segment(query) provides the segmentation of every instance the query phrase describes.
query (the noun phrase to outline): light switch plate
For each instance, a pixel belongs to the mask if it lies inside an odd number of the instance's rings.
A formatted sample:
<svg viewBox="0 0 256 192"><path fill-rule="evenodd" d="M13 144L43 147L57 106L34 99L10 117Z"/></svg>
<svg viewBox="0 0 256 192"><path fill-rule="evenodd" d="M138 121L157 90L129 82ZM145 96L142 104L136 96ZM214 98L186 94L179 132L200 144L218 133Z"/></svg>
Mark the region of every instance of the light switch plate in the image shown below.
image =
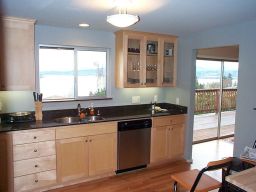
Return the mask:
<svg viewBox="0 0 256 192"><path fill-rule="evenodd" d="M179 97L176 97L176 103L177 105L181 102L180 101Z"/></svg>
<svg viewBox="0 0 256 192"><path fill-rule="evenodd" d="M158 95L154 95L153 102L157 102L158 100Z"/></svg>
<svg viewBox="0 0 256 192"><path fill-rule="evenodd" d="M140 96L132 96L132 104L140 104Z"/></svg>

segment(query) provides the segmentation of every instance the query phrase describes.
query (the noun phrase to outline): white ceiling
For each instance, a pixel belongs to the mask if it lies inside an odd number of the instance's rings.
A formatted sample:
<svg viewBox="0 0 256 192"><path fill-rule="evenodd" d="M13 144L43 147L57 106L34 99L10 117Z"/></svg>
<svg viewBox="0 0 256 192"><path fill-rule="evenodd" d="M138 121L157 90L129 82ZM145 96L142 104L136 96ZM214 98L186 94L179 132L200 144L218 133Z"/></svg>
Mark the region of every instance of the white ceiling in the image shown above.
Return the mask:
<svg viewBox="0 0 256 192"><path fill-rule="evenodd" d="M128 9L128 13L138 14L141 21L128 29L143 31L164 33L176 35L185 35L196 32L207 30L216 27L244 22L256 19L256 0L133 0L133 4ZM3 0L5 15L27 18L32 18L36 19L38 25L47 25L63 27L77 27L79 23L85 22L90 24L90 30L96 30L113 31L120 30L106 22L107 15L117 13L112 2L116 0Z"/></svg>

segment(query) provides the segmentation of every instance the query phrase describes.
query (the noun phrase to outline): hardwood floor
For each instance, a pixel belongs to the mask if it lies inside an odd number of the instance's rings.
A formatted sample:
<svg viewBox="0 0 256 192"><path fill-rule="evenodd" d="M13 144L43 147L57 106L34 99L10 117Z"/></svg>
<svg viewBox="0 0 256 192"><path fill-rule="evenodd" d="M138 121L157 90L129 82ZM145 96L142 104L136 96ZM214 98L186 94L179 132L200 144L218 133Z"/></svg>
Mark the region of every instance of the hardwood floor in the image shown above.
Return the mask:
<svg viewBox="0 0 256 192"><path fill-rule="evenodd" d="M170 177L171 174L177 172L190 169L190 168L195 169L195 168L200 169L206 166L209 161L217 160L225 157L232 156L233 152L233 144L224 140L217 140L194 145L193 146L193 163L191 166L187 162L183 161L161 165L156 167L152 167L142 170L134 172L123 174L118 175L108 178L98 180L75 185L57 189L48 191L51 192L172 192L173 183ZM215 178L220 180L220 172L213 172L208 174ZM180 192L185 190L179 190Z"/></svg>
<svg viewBox="0 0 256 192"><path fill-rule="evenodd" d="M178 161L180 162L171 163L155 167L150 167L150 168L134 172L117 175L109 178L103 179L66 187L48 191L51 192L172 192L172 188L173 184L170 175L173 173L182 171L190 169L190 164L184 161Z"/></svg>

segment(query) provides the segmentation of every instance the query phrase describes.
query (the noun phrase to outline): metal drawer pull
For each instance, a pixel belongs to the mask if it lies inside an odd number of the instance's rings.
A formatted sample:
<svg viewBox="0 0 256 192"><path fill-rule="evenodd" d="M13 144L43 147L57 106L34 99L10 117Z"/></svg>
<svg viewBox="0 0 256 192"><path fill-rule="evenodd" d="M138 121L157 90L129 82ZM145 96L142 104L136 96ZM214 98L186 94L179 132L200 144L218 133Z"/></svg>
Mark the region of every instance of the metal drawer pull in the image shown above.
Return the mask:
<svg viewBox="0 0 256 192"><path fill-rule="evenodd" d="M38 180L36 178L35 183L38 183Z"/></svg>
<svg viewBox="0 0 256 192"><path fill-rule="evenodd" d="M35 149L34 148L34 152L37 152L39 150Z"/></svg>
<svg viewBox="0 0 256 192"><path fill-rule="evenodd" d="M40 166L39 165L35 165L36 168Z"/></svg>
<svg viewBox="0 0 256 192"><path fill-rule="evenodd" d="M35 137L34 135L34 139L37 139L36 135Z"/></svg>

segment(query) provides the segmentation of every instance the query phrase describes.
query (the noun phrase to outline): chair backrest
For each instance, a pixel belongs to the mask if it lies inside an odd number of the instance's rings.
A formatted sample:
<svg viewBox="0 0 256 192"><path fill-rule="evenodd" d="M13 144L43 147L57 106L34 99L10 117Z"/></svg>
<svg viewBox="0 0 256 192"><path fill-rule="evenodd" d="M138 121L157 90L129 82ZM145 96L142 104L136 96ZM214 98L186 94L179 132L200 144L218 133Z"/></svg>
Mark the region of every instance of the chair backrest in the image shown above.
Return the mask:
<svg viewBox="0 0 256 192"><path fill-rule="evenodd" d="M232 163L233 157L229 157L221 160L213 161L212 161L207 164L207 167L203 168L199 173L197 176L197 177L190 191L190 192L194 192L204 172L209 171L217 170L220 169L227 168L229 172ZM222 175L222 182L226 181L223 179L225 179L225 175Z"/></svg>

